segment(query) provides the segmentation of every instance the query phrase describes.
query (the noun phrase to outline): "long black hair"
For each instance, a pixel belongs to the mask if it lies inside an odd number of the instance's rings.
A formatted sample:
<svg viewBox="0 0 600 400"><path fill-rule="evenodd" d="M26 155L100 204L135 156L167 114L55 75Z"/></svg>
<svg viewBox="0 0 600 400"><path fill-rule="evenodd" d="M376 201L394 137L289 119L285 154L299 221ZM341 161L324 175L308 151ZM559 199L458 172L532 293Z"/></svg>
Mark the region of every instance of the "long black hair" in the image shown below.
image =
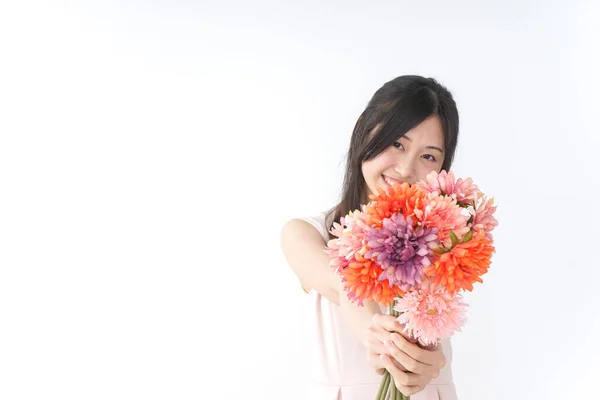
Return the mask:
<svg viewBox="0 0 600 400"><path fill-rule="evenodd" d="M434 79L413 75L404 75L387 82L377 90L358 119L353 131L346 162L346 168L340 202L327 213L328 226L349 212L359 209L366 189L366 184L362 171L362 163L374 158L413 128L417 126L429 117L438 116L443 129L445 150L442 170L450 170L458 140L459 122L458 110L450 91ZM377 132L372 131L378 126Z"/></svg>

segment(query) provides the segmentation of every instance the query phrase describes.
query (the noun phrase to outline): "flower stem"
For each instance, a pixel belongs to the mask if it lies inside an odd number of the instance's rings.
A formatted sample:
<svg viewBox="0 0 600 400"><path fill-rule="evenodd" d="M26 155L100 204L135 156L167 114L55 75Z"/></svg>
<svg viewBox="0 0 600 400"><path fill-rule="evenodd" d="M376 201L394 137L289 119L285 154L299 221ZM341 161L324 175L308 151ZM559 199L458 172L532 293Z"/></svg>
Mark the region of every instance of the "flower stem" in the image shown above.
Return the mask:
<svg viewBox="0 0 600 400"><path fill-rule="evenodd" d="M387 389L389 385L390 377L390 373L386 370L385 369L383 376L382 382L376 398L376 400L385 400L385 397L387 393Z"/></svg>
<svg viewBox="0 0 600 400"><path fill-rule="evenodd" d="M390 395L390 400L400 400L400 399L397 395L398 391L393 378L390 373L389 389ZM389 314L392 316L397 317L398 315L397 311L393 310L396 303L395 299L389 306Z"/></svg>
<svg viewBox="0 0 600 400"><path fill-rule="evenodd" d="M393 380L393 376L392 378L390 374L390 382L391 396L391 400L410 400L410 397L405 395L397 389ZM396 300L394 302L390 304L389 309L390 315L397 317L399 316L399 312L397 312L394 308L396 304Z"/></svg>

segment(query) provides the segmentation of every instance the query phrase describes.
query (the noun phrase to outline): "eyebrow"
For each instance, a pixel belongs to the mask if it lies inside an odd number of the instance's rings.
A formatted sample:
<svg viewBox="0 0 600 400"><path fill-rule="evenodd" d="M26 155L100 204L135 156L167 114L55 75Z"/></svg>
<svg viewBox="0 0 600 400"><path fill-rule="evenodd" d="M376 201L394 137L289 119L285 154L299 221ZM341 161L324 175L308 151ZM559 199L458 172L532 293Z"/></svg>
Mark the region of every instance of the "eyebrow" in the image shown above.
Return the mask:
<svg viewBox="0 0 600 400"><path fill-rule="evenodd" d="M434 146L426 146L426 148L431 149L437 150L441 153L443 154L444 153L442 149L438 147Z"/></svg>
<svg viewBox="0 0 600 400"><path fill-rule="evenodd" d="M443 150L440 148L436 146L426 146L426 148L431 149L437 150L441 153L444 154ZM405 135L401 137L404 138L411 142L413 141L408 137Z"/></svg>

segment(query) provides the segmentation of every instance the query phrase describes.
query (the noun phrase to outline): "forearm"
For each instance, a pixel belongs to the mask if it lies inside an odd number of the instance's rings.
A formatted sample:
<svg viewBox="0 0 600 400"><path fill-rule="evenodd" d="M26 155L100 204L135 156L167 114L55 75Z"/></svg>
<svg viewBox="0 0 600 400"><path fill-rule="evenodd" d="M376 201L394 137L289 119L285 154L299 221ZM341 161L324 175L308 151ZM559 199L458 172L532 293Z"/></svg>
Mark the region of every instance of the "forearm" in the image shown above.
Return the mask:
<svg viewBox="0 0 600 400"><path fill-rule="evenodd" d="M339 304L339 299L340 293L344 294L343 285L341 281L341 277L329 265L330 259L324 250L326 245L325 241L319 232L307 222L302 220L292 220L283 227L281 235L281 244L283 251L288 263L301 282L306 291L313 289L326 298L336 304Z"/></svg>
<svg viewBox="0 0 600 400"><path fill-rule="evenodd" d="M365 344L365 339L368 326L369 326L374 315L382 312L376 302L364 301L363 306L360 306L356 303L350 301L345 291L341 290L339 293L339 302L343 317L349 324L352 330L361 343Z"/></svg>

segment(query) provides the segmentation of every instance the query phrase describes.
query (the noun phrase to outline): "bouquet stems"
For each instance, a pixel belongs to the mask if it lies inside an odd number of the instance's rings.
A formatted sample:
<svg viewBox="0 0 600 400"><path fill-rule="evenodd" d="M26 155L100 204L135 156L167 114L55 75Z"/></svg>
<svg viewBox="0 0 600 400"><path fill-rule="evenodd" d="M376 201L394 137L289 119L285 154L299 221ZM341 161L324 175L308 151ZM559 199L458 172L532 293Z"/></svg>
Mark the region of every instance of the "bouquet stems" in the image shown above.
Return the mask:
<svg viewBox="0 0 600 400"><path fill-rule="evenodd" d="M406 396L399 391L396 387L394 380L389 371L385 370L383 376L382 382L379 390L377 394L376 400L410 400L410 396ZM390 315L397 317L399 314L394 309L395 302L389 306Z"/></svg>
<svg viewBox="0 0 600 400"><path fill-rule="evenodd" d="M387 370L385 370L383 374L383 379L378 392L375 400L384 400L387 395L387 389L389 388L389 384L391 376Z"/></svg>

